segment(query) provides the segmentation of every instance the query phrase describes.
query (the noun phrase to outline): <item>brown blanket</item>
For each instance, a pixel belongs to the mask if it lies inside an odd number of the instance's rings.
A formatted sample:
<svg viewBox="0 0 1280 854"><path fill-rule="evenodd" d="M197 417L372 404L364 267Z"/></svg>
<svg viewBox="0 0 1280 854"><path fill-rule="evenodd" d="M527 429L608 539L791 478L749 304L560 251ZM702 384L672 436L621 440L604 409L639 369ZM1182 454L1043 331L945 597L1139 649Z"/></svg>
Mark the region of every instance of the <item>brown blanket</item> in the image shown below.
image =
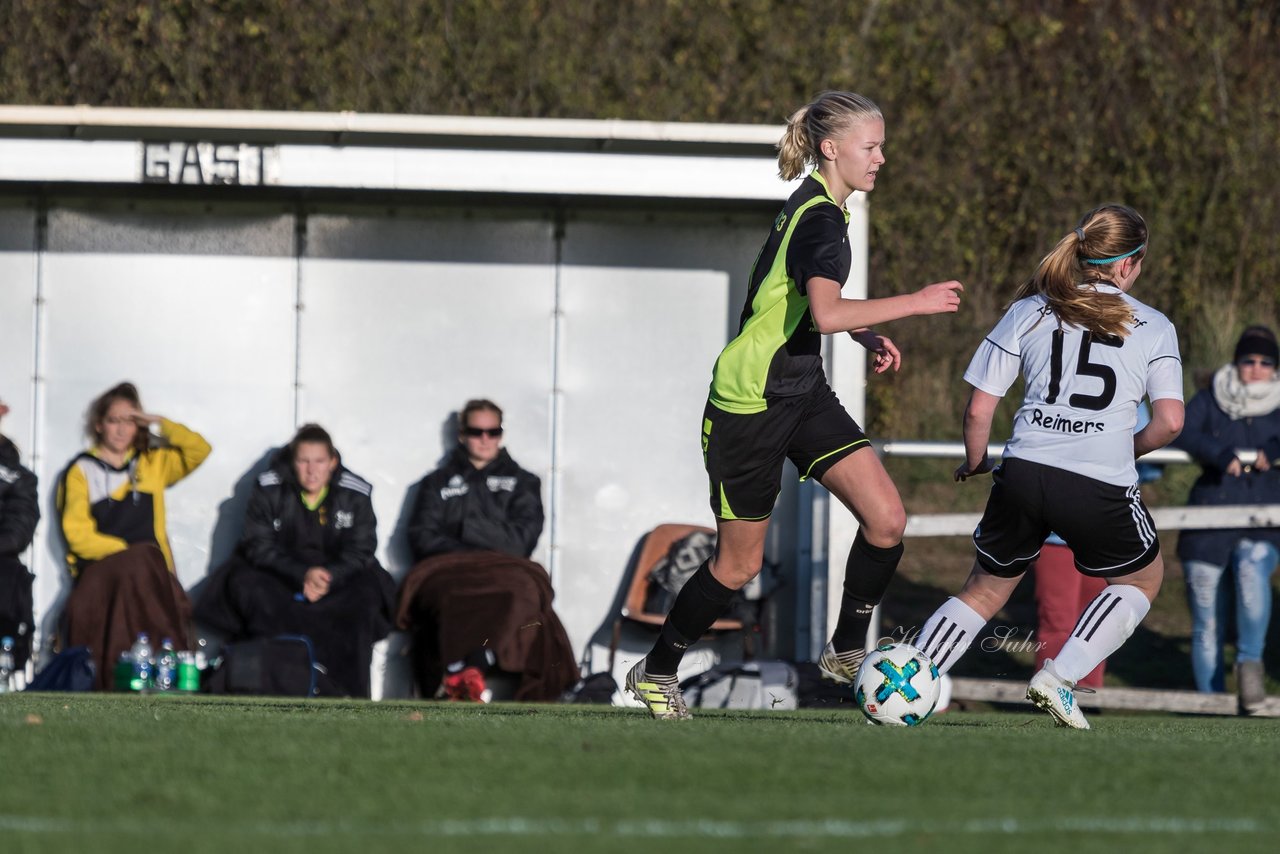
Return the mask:
<svg viewBox="0 0 1280 854"><path fill-rule="evenodd" d="M399 628L412 632L415 679L423 696L433 696L446 663L460 660L483 646L495 653L497 669L520 675L515 701L553 701L579 680L579 671L568 637L552 606L554 595L547 573L538 563L498 552L480 551L434 556L415 565L404 579L399 593L396 621Z"/></svg>
<svg viewBox="0 0 1280 854"><path fill-rule="evenodd" d="M147 632L153 649L158 652L164 638L170 638L179 650L190 649L189 636L191 605L182 587L170 571L159 548L152 544L136 544L123 551L83 567L68 599L64 614L66 636L69 646L84 645L90 648L96 671L97 690L112 690L114 666L121 652L130 649L139 632Z"/></svg>

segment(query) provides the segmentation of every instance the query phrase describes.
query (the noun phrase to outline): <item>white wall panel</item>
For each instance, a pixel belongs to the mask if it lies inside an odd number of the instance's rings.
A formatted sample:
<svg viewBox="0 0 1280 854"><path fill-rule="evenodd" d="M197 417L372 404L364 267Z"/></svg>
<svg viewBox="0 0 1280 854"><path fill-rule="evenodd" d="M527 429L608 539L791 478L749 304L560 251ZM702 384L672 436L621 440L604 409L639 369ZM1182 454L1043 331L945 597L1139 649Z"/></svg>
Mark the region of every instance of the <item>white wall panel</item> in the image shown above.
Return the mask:
<svg viewBox="0 0 1280 854"><path fill-rule="evenodd" d="M543 478L546 509L550 515L552 333L554 318L555 278L553 228L549 219L496 218L454 210L429 215L395 218L322 214L308 216L300 286L299 421L315 421L328 428L348 467L372 482L381 561L399 579L413 563L406 536L416 483L456 445L455 413L472 397L488 397L505 410L505 445L519 464ZM406 638L395 635L375 649L372 679L373 697L409 696L413 685L401 651ZM552 569L550 534L545 530L532 557Z"/></svg>
<svg viewBox="0 0 1280 854"><path fill-rule="evenodd" d="M543 478L545 504L550 480L550 389L555 276L551 221L465 219L454 212L452 216L386 220L329 215L308 217L307 256L303 264L299 364L301 421L316 421L329 429L348 466L374 484L374 503L379 522L379 556L398 578L412 563L405 538L410 488L441 461L457 442L452 416L470 397L488 397L505 410L505 446L520 465ZM547 565L550 541L545 532L532 558Z"/></svg>
<svg viewBox="0 0 1280 854"><path fill-rule="evenodd" d="M215 449L201 468L166 493L168 529L180 580L188 589L205 576L211 562L228 557L239 533L253 470L268 448L290 434L293 425L294 303L295 263L291 257L293 218L286 216L219 216L172 212L154 214L60 209L50 212L48 246L43 262L45 334L40 357L47 387L42 424L44 458L39 471L51 518L53 485L65 464L85 445L84 414L93 397L125 378L138 384L145 408L197 429ZM45 550L49 558L38 575L38 607L47 608L69 585L69 577L61 570L62 545L53 527L46 526Z"/></svg>
<svg viewBox="0 0 1280 854"><path fill-rule="evenodd" d="M676 221L609 217L569 223L563 252L560 441L562 452L560 548L562 567L557 586L558 609L576 649L581 650L610 613L628 560L640 537L659 523L678 522L713 525L700 446L701 420L713 364L741 307L731 295L744 287L759 235L754 227L707 225L707 219Z"/></svg>
<svg viewBox="0 0 1280 854"><path fill-rule="evenodd" d="M0 424L0 430L17 445L24 461L28 464L34 451L32 431L34 384L33 342L36 292L36 228L34 211L26 207L0 208L0 398L10 406L11 412Z"/></svg>

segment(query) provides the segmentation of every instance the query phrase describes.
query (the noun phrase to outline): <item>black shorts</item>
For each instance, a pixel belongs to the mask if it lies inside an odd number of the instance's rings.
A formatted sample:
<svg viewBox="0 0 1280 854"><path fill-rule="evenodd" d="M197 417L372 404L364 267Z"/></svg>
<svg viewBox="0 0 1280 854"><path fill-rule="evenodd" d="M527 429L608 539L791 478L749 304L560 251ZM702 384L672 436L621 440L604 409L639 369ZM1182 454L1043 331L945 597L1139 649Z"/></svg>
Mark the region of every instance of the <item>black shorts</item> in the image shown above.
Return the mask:
<svg viewBox="0 0 1280 854"><path fill-rule="evenodd" d="M982 518L973 536L979 565L991 574L1009 578L1021 575L1035 561L1046 538L1052 531L1062 538L1072 550L1077 570L1089 575L1104 577L1124 576L1147 566L1160 552L1154 521L1144 504L1136 484L1128 488L1110 484L1062 469L1020 459L1007 459L994 472L991 492Z"/></svg>
<svg viewBox="0 0 1280 854"><path fill-rule="evenodd" d="M855 421L850 417L827 384L823 383L806 395L781 399L760 413L738 414L727 412L708 402L704 412L702 439L705 465L710 479L710 502L713 514L719 519L760 520L770 516L780 490L784 460L791 459L803 479L820 479L839 460L870 442Z"/></svg>

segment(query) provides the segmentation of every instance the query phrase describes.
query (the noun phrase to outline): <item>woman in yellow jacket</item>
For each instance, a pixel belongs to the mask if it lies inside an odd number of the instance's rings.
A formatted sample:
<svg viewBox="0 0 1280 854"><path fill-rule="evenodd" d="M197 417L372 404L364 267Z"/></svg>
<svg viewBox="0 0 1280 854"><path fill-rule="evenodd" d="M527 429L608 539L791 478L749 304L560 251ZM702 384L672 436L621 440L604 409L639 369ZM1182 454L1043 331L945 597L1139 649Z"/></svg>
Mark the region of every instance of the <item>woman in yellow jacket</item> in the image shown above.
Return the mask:
<svg viewBox="0 0 1280 854"><path fill-rule="evenodd" d="M157 650L163 638L170 638L178 649L189 649L190 602L175 576L173 558L165 527L164 490L199 467L212 449L203 437L182 425L144 411L136 388L126 381L105 392L89 408L87 430L94 446L71 461L59 484L58 501L69 567L75 581L64 616L68 644L89 646L97 671L97 687L110 689L114 664L121 652L130 648L140 633L147 633ZM151 448L153 425L158 428L162 446Z"/></svg>

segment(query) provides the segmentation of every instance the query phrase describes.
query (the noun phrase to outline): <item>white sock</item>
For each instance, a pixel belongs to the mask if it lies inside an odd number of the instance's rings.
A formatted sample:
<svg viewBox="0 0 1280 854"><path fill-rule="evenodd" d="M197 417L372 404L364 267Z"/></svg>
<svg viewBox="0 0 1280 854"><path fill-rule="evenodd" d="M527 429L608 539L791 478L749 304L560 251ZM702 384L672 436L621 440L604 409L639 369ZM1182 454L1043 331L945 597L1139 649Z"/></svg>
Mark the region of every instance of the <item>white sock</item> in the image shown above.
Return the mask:
<svg viewBox="0 0 1280 854"><path fill-rule="evenodd" d="M1060 678L1073 684L1089 673L1123 645L1150 609L1150 602L1140 589L1131 585L1113 584L1100 593L1085 609L1071 635L1052 663L1052 670Z"/></svg>
<svg viewBox="0 0 1280 854"><path fill-rule="evenodd" d="M917 641L917 647L931 659L941 674L946 674L965 653L987 621L969 606L956 597L949 597L925 623Z"/></svg>

